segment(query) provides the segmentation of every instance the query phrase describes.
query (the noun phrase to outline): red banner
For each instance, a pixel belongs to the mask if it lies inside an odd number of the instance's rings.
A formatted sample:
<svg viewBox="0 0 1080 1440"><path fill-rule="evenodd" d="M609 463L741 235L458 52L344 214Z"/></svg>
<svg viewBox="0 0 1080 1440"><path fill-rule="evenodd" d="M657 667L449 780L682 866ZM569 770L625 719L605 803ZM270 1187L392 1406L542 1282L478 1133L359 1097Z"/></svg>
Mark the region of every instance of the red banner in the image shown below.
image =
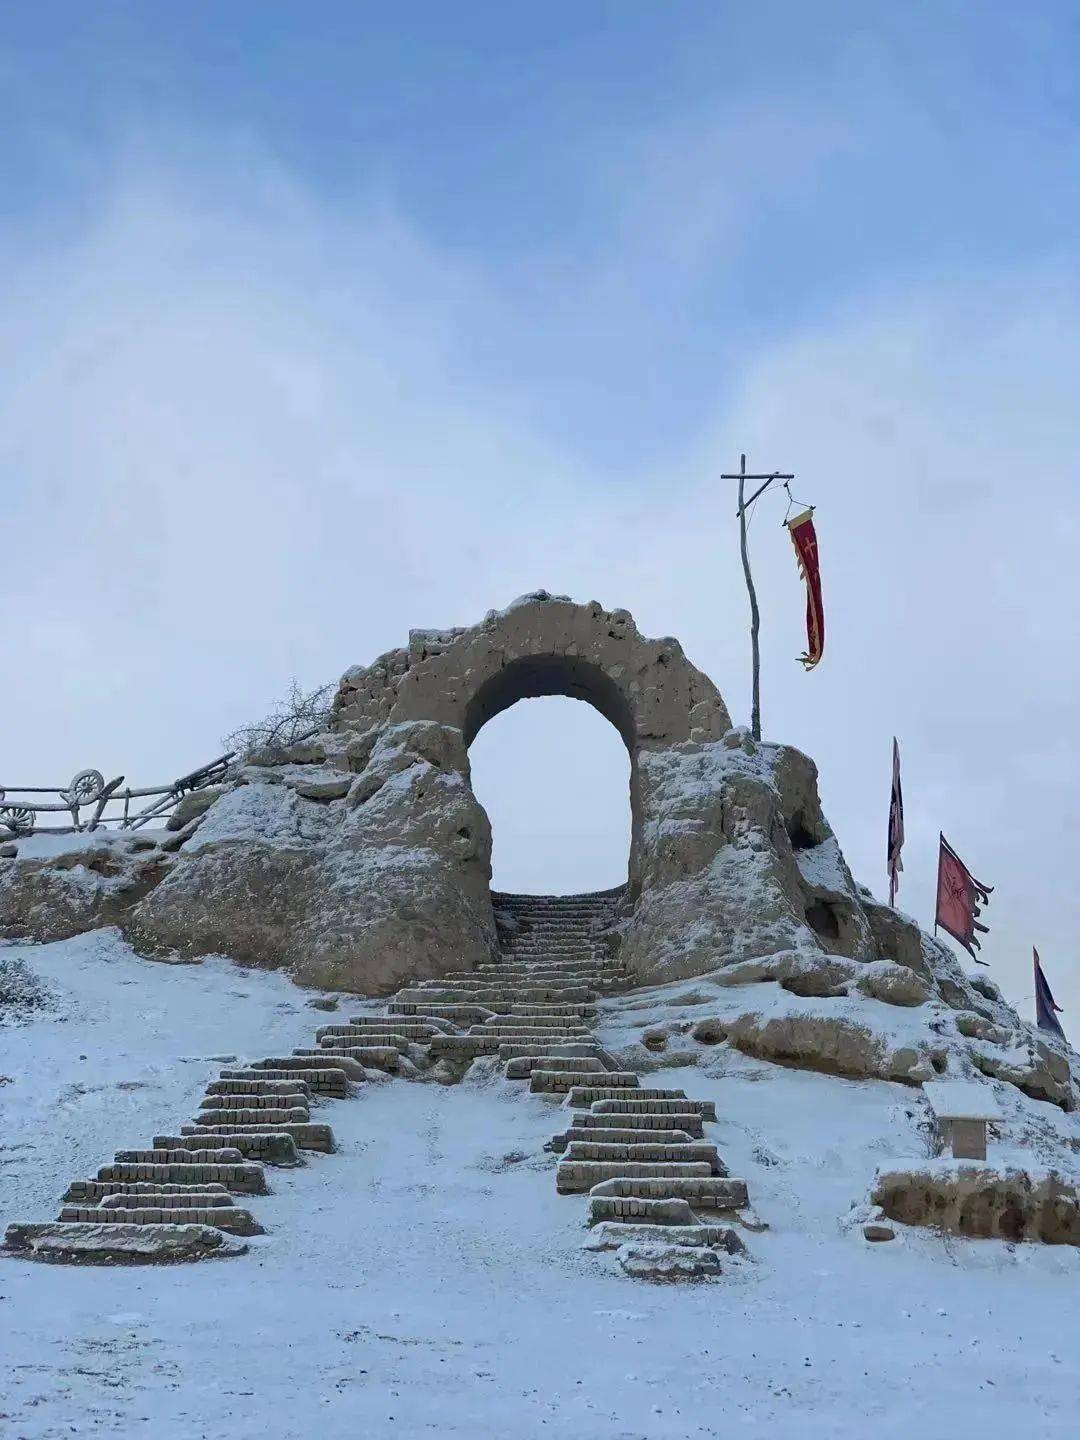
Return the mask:
<svg viewBox="0 0 1080 1440"><path fill-rule="evenodd" d="M807 597L806 616L807 638L807 651L799 659L807 670L814 668L822 658L825 638L825 629L817 539L813 519L813 509L808 509L787 522L798 559L800 571L806 585Z"/></svg>
<svg viewBox="0 0 1080 1440"><path fill-rule="evenodd" d="M939 835L940 842L935 925L943 929L967 949L976 963L985 964L974 953L981 946L975 932L987 933L988 927L978 922L982 904L988 903L992 887L987 887L975 879L944 836Z"/></svg>

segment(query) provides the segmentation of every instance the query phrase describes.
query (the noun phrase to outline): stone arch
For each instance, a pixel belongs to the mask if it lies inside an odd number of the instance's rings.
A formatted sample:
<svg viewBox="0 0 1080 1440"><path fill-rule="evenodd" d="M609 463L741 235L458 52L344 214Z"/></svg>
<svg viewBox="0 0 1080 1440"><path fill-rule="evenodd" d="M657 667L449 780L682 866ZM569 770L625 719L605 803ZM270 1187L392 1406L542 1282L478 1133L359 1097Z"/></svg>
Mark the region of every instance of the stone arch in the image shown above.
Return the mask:
<svg viewBox="0 0 1080 1440"><path fill-rule="evenodd" d="M624 695L602 667L579 656L541 655L513 660L482 683L465 709L464 742L468 750L489 721L523 701L544 697L564 697L586 704L611 726L625 746L629 762L629 786L622 791L623 804L629 802L630 820L629 848L622 852L623 877L618 886L628 883L635 892L637 879L634 857L640 854L642 814L633 717ZM583 887L579 880L572 888L579 892Z"/></svg>
<svg viewBox="0 0 1080 1440"><path fill-rule="evenodd" d="M675 638L650 639L641 635L627 610L606 611L597 601L584 605L540 591L522 597L505 610L489 612L478 626L441 631L413 630L407 648L389 652L369 667L356 667L344 676L335 702L334 727L367 731L380 727L430 721L460 732L465 751L487 720L522 699L562 694L590 703L615 726L627 747L631 768L631 842L628 879L631 899L640 889L650 813L640 769L643 754L689 741L703 742L719 738L731 726L727 710L714 684L689 662Z"/></svg>

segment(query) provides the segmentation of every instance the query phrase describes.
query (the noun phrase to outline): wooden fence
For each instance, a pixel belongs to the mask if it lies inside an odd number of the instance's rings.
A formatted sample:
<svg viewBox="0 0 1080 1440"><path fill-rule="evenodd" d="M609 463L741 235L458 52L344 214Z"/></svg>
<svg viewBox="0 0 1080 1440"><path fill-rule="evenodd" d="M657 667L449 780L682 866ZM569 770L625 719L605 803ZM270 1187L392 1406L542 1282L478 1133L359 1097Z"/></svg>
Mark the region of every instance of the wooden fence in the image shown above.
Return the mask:
<svg viewBox="0 0 1080 1440"><path fill-rule="evenodd" d="M230 752L166 785L137 788L122 788L125 777L121 775L106 783L101 772L91 769L78 772L67 787L0 787L0 840L36 834L89 832L110 825L123 829L136 829L155 819L164 820L183 796L220 781L225 775L235 752ZM69 815L71 824L40 824L40 815ZM26 799L26 797L49 796L54 800ZM133 808L132 801L149 803Z"/></svg>

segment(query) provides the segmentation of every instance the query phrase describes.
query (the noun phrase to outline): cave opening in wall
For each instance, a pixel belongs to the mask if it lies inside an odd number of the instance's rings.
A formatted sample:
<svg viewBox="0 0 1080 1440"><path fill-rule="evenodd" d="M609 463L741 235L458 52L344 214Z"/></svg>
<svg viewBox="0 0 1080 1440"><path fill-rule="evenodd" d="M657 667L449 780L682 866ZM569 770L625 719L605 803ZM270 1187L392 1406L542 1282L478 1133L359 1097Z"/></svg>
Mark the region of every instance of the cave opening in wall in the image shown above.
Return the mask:
<svg viewBox="0 0 1080 1440"><path fill-rule="evenodd" d="M470 750L473 790L490 818L492 829L492 889L499 891L551 895L603 890L626 883L631 836L630 756L617 728L592 703L558 694L520 700L483 721Z"/></svg>

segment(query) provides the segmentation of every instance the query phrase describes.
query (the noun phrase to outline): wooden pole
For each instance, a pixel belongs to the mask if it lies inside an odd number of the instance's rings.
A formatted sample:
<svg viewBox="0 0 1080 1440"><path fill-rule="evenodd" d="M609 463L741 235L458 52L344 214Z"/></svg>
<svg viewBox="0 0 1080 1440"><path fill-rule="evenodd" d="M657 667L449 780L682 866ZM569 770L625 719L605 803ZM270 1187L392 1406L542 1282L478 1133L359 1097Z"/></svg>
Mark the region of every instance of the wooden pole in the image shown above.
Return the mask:
<svg viewBox="0 0 1080 1440"><path fill-rule="evenodd" d="M760 649L759 644L760 614L749 561L747 537L747 524L745 498L746 456L741 453L740 460L739 491L739 510L741 557L750 602L751 620L752 684L751 732L755 740L761 740L760 697Z"/></svg>
<svg viewBox="0 0 1080 1440"><path fill-rule="evenodd" d="M738 516L740 524L740 545L743 569L750 602L751 620L752 678L751 732L755 740L761 740L760 691L760 650L759 645L760 613L749 561L747 530L747 508L775 482L792 480L795 475L778 472L748 475L746 469L746 455L740 454L740 471L736 474L722 474L721 479L739 479L739 497ZM763 482L747 500L745 492L747 479Z"/></svg>

